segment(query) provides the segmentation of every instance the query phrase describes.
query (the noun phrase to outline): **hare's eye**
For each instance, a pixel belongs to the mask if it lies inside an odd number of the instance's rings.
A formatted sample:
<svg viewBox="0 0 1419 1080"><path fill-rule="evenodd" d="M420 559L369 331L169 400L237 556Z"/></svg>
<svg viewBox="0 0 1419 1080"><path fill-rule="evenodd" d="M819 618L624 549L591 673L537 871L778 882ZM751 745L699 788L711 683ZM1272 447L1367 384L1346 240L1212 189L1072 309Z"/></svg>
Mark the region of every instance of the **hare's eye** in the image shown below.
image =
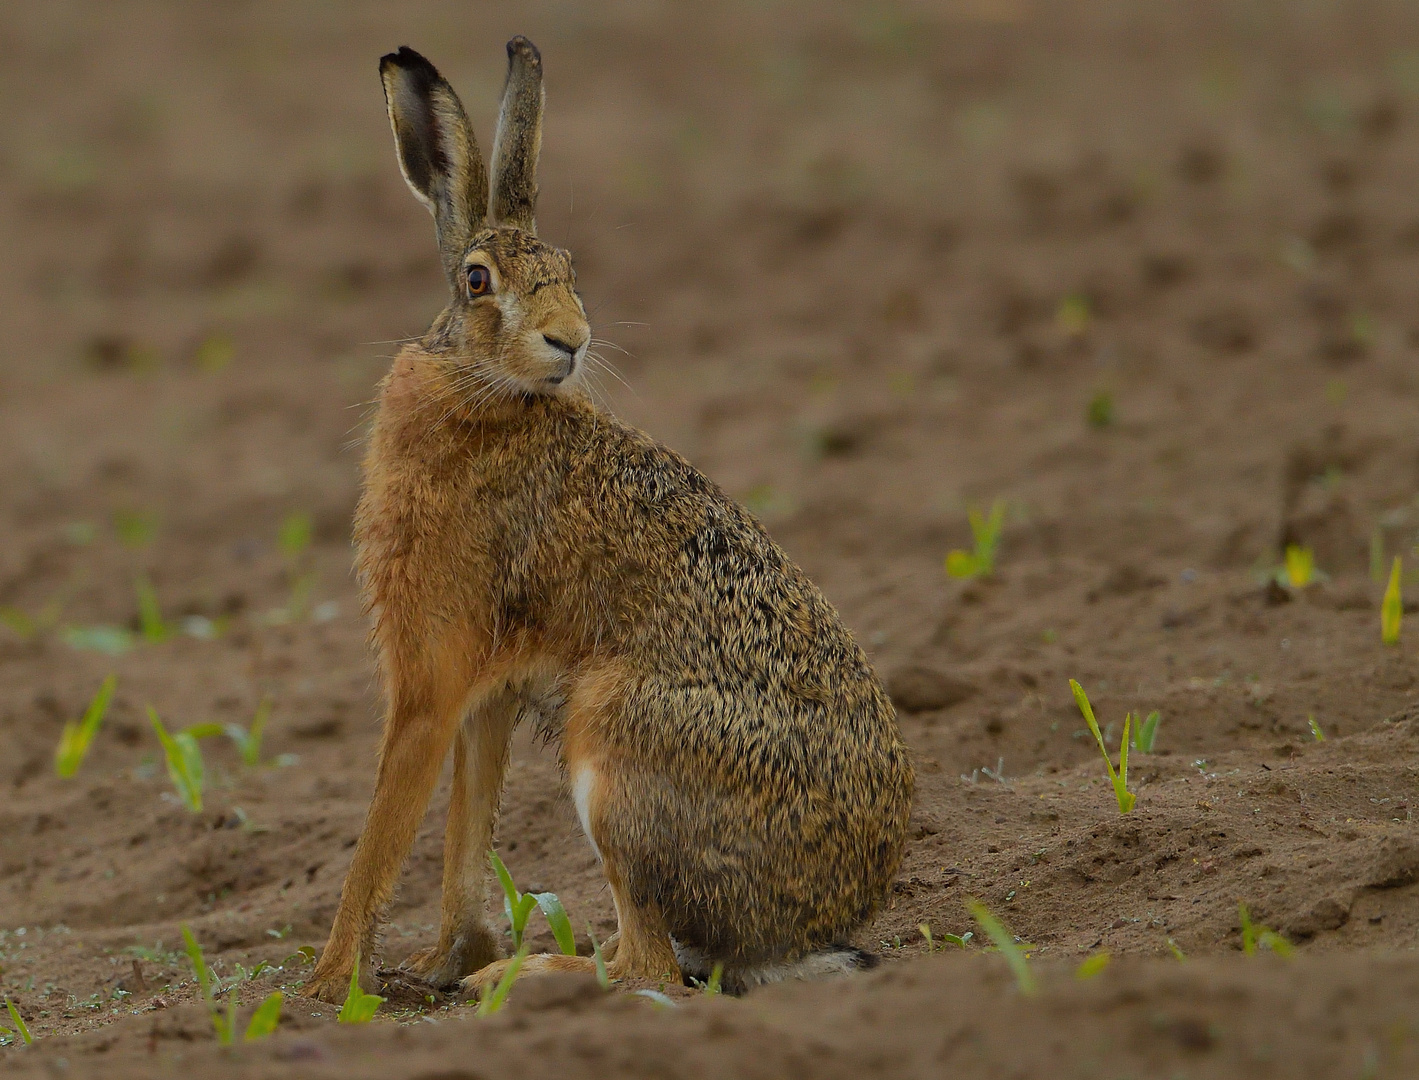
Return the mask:
<svg viewBox="0 0 1419 1080"><path fill-rule="evenodd" d="M486 295L492 291L492 278L490 270L486 266L474 265L467 268L467 276L469 295L474 296Z"/></svg>

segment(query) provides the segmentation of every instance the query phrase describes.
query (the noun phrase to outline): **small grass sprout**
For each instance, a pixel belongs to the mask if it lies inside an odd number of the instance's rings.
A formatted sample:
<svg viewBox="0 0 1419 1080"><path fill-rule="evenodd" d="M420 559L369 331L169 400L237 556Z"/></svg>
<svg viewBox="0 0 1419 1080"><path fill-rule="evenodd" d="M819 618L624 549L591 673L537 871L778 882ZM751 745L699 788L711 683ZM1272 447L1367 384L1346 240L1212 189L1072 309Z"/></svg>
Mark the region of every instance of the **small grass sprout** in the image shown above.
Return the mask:
<svg viewBox="0 0 1419 1080"><path fill-rule="evenodd" d="M1321 727L1313 714L1308 714L1308 725L1311 733L1316 742L1322 742L1326 741L1326 737Z"/></svg>
<svg viewBox="0 0 1419 1080"><path fill-rule="evenodd" d="M1376 526L1371 535L1369 547L1369 573L1372 580L1377 583L1385 580L1384 564L1385 548L1385 535L1382 527Z"/></svg>
<svg viewBox="0 0 1419 1080"><path fill-rule="evenodd" d="M998 918L980 901L973 899L966 899L967 909L977 924L989 938L998 951L1004 955L1014 975L1021 994L1031 997L1037 993L1038 988L1024 952Z"/></svg>
<svg viewBox="0 0 1419 1080"><path fill-rule="evenodd" d="M968 517L973 539L973 551L954 550L948 553L945 564L947 573L952 577L967 579L989 576L994 570L996 553L1004 522L1006 503L998 499L993 505L988 517L977 507L968 508Z"/></svg>
<svg viewBox="0 0 1419 1080"><path fill-rule="evenodd" d="M1170 935L1166 940L1167 945L1170 952L1178 961L1186 961L1186 954Z"/></svg>
<svg viewBox="0 0 1419 1080"><path fill-rule="evenodd" d="M298 511L288 515L283 521L278 532L278 546L286 563L290 592L286 613L288 618L297 619L303 616L308 606L316 580L315 571L310 567L308 554L313 540L314 530L313 520L308 513Z"/></svg>
<svg viewBox="0 0 1419 1080"><path fill-rule="evenodd" d="M1134 732L1132 738L1132 749L1144 753L1152 753L1160 720L1160 713L1155 710L1142 722Z"/></svg>
<svg viewBox="0 0 1419 1080"><path fill-rule="evenodd" d="M168 773L183 803L194 813L201 812L203 804L202 797L205 774L202 754L195 735L190 730L170 734L151 705L146 710L164 751Z"/></svg>
<svg viewBox="0 0 1419 1080"><path fill-rule="evenodd" d="M40 610L38 614L32 616L20 608L12 606L0 606L0 625L6 626L23 641L33 640L56 626L67 601L67 595L60 594L50 599Z"/></svg>
<svg viewBox="0 0 1419 1080"><path fill-rule="evenodd" d="M359 976L361 965L361 957L357 950L346 999L337 1017L338 1023L351 1024L361 1024L369 1022L385 999L382 996L364 993L359 984Z"/></svg>
<svg viewBox="0 0 1419 1080"><path fill-rule="evenodd" d="M241 982L260 974L263 968L260 964L255 971L249 973L242 971L224 987L213 976L205 960L202 949L188 926L184 924L181 928L186 952L195 974L218 1040L221 1045L232 1045L235 1039L237 1002L235 992L229 992L225 1011L219 1007L215 997L224 990L231 991ZM272 1033L278 1025L283 998L282 992L276 991L266 997L252 1015L243 1037L244 1041L255 1041Z"/></svg>
<svg viewBox="0 0 1419 1080"><path fill-rule="evenodd" d="M597 980L603 991L612 988L603 952L601 946L588 922L587 929L593 952L594 964Z"/></svg>
<svg viewBox="0 0 1419 1080"><path fill-rule="evenodd" d="M1078 337L1088 329L1092 320L1091 307L1087 296L1077 291L1063 296L1056 309L1056 323L1063 332L1071 337Z"/></svg>
<svg viewBox="0 0 1419 1080"><path fill-rule="evenodd" d="M101 624L87 627L65 627L62 632L63 639L71 648L82 651L93 651L116 657L130 651L135 647L136 636L125 627Z"/></svg>
<svg viewBox="0 0 1419 1080"><path fill-rule="evenodd" d="M1133 810L1137 796L1127 789L1127 770L1132 714L1126 714L1120 746L1120 762L1117 773L1113 766L1101 732L1086 693L1077 681L1071 679L1070 684L1076 703L1097 743L1104 758L1110 781L1113 787L1120 813L1125 814Z"/></svg>
<svg viewBox="0 0 1419 1080"><path fill-rule="evenodd" d="M1313 548L1290 543L1285 549L1283 566L1279 572L1278 578L1282 584L1294 589L1304 589L1316 579L1316 571Z"/></svg>
<svg viewBox="0 0 1419 1080"><path fill-rule="evenodd" d="M1086 419L1089 426L1097 430L1103 430L1113 425L1115 418L1115 407L1113 393L1107 389L1100 389L1089 401L1086 412Z"/></svg>
<svg viewBox="0 0 1419 1080"><path fill-rule="evenodd" d="M155 589L150 579L145 575L139 575L135 580L135 591L138 603L140 632L143 641L149 644L156 644L164 642L172 636L172 628L164 621Z"/></svg>
<svg viewBox="0 0 1419 1080"><path fill-rule="evenodd" d="M1390 646L1398 645L1400 638L1403 610L1403 603L1401 587L1402 561L1401 556L1395 556L1381 605L1381 635L1383 644Z"/></svg>
<svg viewBox="0 0 1419 1080"><path fill-rule="evenodd" d="M143 511L121 510L113 515L112 522L115 533L123 545L131 549L141 549L151 544L156 535L158 524L156 515Z"/></svg>
<svg viewBox="0 0 1419 1080"><path fill-rule="evenodd" d="M72 778L82 763L98 731L111 702L116 686L116 676L111 674L106 677L86 709L81 721L66 721L55 755L55 766L57 775L62 778Z"/></svg>
<svg viewBox="0 0 1419 1080"><path fill-rule="evenodd" d="M1238 906L1241 929L1243 951L1245 955L1254 955L1259 947L1267 948L1277 955L1283 957L1289 957L1294 951L1294 946L1281 934L1262 925L1253 923L1251 919L1249 909L1245 902L1239 902Z"/></svg>
<svg viewBox="0 0 1419 1080"><path fill-rule="evenodd" d="M274 991L263 1000L251 1017L242 1041L256 1041L273 1033L278 1027L284 994L280 991Z"/></svg>
<svg viewBox="0 0 1419 1080"><path fill-rule="evenodd" d="M196 367L209 374L219 372L230 364L236 353L235 343L229 334L220 331L211 334L200 342L193 353L193 362Z"/></svg>
<svg viewBox="0 0 1419 1080"><path fill-rule="evenodd" d="M502 1008L520 969L529 952L529 947L524 943L518 948L513 957L509 959L507 967L499 981L493 989L482 996L475 1014L480 1017L494 1014Z"/></svg>
<svg viewBox="0 0 1419 1080"><path fill-rule="evenodd" d="M928 952L945 951L950 946L961 948L965 948L974 936L972 931L968 931L963 935L956 935L948 933L943 933L939 941L934 936L929 924L922 923L917 926L926 943Z"/></svg>
<svg viewBox="0 0 1419 1080"><path fill-rule="evenodd" d="M1099 975L1110 964L1111 956L1107 951L1100 951L1089 956L1078 965L1074 973L1077 980L1086 981Z"/></svg>
<svg viewBox="0 0 1419 1080"><path fill-rule="evenodd" d="M713 967L703 992L705 997L720 996L724 966L723 961L716 961Z"/></svg>
<svg viewBox="0 0 1419 1080"><path fill-rule="evenodd" d="M272 708L271 698L263 697L257 708L249 729L234 723L223 725L222 730L236 746L245 765L254 768L260 765L260 755L264 729Z"/></svg>
<svg viewBox="0 0 1419 1080"><path fill-rule="evenodd" d="M521 949L528 919L533 908L538 907L543 911L559 947L564 955L576 955L574 936L569 919L557 895L551 892L524 894L518 890L507 867L495 851L489 851L489 858L503 888L505 913L509 919L514 949Z"/></svg>
<svg viewBox="0 0 1419 1080"><path fill-rule="evenodd" d="M19 1011L12 1001L6 996L4 1001L7 1012L14 1027L14 1034L18 1036L24 1045L29 1045L33 1043L33 1037Z"/></svg>

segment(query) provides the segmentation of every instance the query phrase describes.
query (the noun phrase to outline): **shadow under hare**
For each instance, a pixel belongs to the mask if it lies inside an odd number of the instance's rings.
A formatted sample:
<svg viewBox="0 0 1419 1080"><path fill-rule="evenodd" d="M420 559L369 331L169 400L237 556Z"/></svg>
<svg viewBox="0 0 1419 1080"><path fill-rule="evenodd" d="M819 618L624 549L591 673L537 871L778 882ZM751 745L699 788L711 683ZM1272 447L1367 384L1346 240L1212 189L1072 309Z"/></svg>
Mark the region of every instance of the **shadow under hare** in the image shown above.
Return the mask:
<svg viewBox="0 0 1419 1080"><path fill-rule="evenodd" d="M404 47L379 63L402 174L432 215L452 298L424 338L400 352L381 386L355 525L358 564L388 702L375 790L327 944L305 994L339 1002L358 957L370 958L378 926L450 748L454 759L438 942L406 960L405 969L433 984L480 991L502 976L500 937L485 915L489 852L514 725L532 717L558 749L584 831L605 870L620 927L608 950L610 976L678 980L723 963L726 988L850 969L872 959L846 943L883 900L901 859L914 778L893 710L865 656L826 599L749 514L677 454L597 409L580 386L591 336L569 255L536 237L534 218L543 103L541 56L523 37L508 43L509 71L488 170L455 92L426 59ZM592 970L592 957L530 956L520 970Z"/></svg>

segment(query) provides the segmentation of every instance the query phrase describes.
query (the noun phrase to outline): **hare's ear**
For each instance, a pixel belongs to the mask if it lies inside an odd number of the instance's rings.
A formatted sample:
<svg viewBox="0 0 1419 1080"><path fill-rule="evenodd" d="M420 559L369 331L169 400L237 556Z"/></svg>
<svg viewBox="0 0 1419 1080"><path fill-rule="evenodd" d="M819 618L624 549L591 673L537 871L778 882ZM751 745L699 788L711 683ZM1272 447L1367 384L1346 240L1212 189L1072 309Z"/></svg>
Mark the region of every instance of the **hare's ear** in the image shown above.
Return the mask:
<svg viewBox="0 0 1419 1080"><path fill-rule="evenodd" d="M540 147L544 95L540 52L528 39L519 35L508 42L509 72L503 95L491 159L492 191L489 212L493 222L509 225L535 233L535 210L538 191L536 174Z"/></svg>
<svg viewBox="0 0 1419 1080"><path fill-rule="evenodd" d="M438 241L445 269L452 281L470 238L484 223L488 197L487 173L477 143L457 94L427 59L407 47L381 57L380 71L400 167L409 188L434 216Z"/></svg>

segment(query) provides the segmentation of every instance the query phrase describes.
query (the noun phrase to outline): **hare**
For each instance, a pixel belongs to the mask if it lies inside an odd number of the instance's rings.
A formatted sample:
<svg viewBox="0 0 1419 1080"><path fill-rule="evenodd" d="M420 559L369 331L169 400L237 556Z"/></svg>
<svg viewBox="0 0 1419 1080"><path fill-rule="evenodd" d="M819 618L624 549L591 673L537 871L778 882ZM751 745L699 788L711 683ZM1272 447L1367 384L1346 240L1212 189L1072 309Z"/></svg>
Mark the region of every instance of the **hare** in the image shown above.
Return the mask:
<svg viewBox="0 0 1419 1080"><path fill-rule="evenodd" d="M886 894L901 859L915 778L893 709L863 652L824 597L751 516L680 456L595 407L580 384L591 336L570 256L536 237L534 217L544 95L539 51L519 36L507 44L509 67L488 174L458 96L427 60L406 47L381 59L380 69L403 178L432 215L452 298L422 340L400 352L381 385L355 524L358 566L388 702L374 793L323 954L305 994L340 1001L359 956L366 959L450 747L454 760L437 943L410 956L404 969L434 985L480 992L503 975L498 935L485 918L488 858L514 724L531 716L558 751L582 827L607 877L619 924L607 966L612 977L703 978L720 963L726 988L851 969L873 960L846 944ZM520 970L593 970L592 957L530 956Z"/></svg>

